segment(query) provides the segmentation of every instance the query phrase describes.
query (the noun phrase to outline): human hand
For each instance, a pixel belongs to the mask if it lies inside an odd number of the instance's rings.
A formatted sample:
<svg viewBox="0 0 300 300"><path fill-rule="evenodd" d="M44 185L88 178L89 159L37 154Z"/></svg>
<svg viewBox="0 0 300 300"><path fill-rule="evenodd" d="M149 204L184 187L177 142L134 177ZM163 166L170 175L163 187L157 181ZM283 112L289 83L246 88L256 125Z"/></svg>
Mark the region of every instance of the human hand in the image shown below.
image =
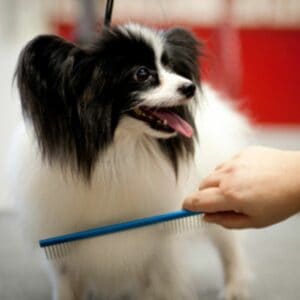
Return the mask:
<svg viewBox="0 0 300 300"><path fill-rule="evenodd" d="M209 176L200 184L199 191L185 199L183 206L185 209L193 211L203 211L205 214L204 219L208 222L213 222L228 228L255 228L264 227L279 222L300 211L300 151L285 151L262 147L250 147L239 154L230 160L217 167L213 173Z"/></svg>

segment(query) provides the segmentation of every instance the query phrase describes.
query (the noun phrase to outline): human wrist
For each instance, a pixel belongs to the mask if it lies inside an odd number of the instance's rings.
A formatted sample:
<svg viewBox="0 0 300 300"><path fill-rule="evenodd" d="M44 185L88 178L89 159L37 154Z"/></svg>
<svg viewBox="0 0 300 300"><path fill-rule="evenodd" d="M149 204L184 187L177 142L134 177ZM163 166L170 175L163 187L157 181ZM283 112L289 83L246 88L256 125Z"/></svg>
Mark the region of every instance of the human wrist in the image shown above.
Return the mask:
<svg viewBox="0 0 300 300"><path fill-rule="evenodd" d="M293 172L292 172L290 180L292 181L292 185L291 188L293 192L294 196L294 201L297 212L300 212L300 151L287 151L288 155L290 156L291 162L290 161L292 168Z"/></svg>
<svg viewBox="0 0 300 300"><path fill-rule="evenodd" d="M297 162L298 175L297 178L298 184L297 182L298 190L298 195L297 199L298 207L298 212L300 212L300 151L295 151L295 155L297 158L296 160Z"/></svg>

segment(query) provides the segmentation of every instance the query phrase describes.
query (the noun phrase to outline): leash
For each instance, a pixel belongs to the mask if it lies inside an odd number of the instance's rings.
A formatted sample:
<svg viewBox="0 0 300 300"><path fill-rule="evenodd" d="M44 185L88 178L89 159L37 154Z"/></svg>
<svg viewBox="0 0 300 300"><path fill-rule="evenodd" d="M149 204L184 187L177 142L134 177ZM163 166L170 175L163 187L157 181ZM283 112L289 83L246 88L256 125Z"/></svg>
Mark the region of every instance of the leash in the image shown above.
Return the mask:
<svg viewBox="0 0 300 300"><path fill-rule="evenodd" d="M107 0L106 3L105 15L104 20L104 27L110 27L111 23L112 13L113 12L114 0Z"/></svg>

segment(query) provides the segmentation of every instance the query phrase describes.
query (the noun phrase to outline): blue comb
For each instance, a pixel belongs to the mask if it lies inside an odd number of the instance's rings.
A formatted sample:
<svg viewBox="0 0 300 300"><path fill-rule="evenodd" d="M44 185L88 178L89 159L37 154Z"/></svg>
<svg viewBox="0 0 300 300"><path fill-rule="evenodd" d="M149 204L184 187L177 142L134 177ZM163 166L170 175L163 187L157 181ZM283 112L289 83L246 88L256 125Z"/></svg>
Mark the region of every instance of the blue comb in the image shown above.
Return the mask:
<svg viewBox="0 0 300 300"><path fill-rule="evenodd" d="M185 210L176 211L167 213L134 220L100 227L90 229L86 230L63 235L40 240L39 243L40 247L45 249L46 255L49 258L58 258L65 255L69 250L68 243L90 238L102 236L116 233L148 226L172 221L190 217L196 217L196 219L192 218L194 222L188 225L189 229L192 227L199 227L200 215L202 214L199 212L192 212Z"/></svg>

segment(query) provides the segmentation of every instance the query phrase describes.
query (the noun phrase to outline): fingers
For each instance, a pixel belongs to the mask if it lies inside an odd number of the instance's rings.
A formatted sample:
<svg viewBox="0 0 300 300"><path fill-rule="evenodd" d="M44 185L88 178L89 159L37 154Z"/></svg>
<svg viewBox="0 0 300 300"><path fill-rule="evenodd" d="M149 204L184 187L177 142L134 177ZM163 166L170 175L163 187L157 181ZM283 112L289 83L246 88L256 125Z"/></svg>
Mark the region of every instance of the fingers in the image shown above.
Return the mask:
<svg viewBox="0 0 300 300"><path fill-rule="evenodd" d="M215 171L219 171L225 169L226 167L226 163L221 163L223 164L219 164L215 169Z"/></svg>
<svg viewBox="0 0 300 300"><path fill-rule="evenodd" d="M200 183L199 188L200 189L201 189L209 187L218 187L220 184L221 180L225 178L233 169L232 165L228 163L224 163L216 167L215 171L208 176Z"/></svg>
<svg viewBox="0 0 300 300"><path fill-rule="evenodd" d="M219 172L215 172L213 173L207 177L200 183L199 188L200 190L205 188L212 187L218 187L220 184L221 180L223 176L223 174Z"/></svg>
<svg viewBox="0 0 300 300"><path fill-rule="evenodd" d="M232 211L231 211L226 212L212 213L205 214L204 219L206 222L211 223L215 223L229 229L241 229L248 228L252 227L250 217L246 215L241 213L237 213Z"/></svg>
<svg viewBox="0 0 300 300"><path fill-rule="evenodd" d="M231 162L226 162L228 163L224 163L216 167L215 171L208 176L200 183L199 188L200 189L206 188L209 187L217 187L219 186L221 181L225 179L226 177L230 177L234 173L235 167Z"/></svg>
<svg viewBox="0 0 300 300"><path fill-rule="evenodd" d="M213 213L223 211L227 211L234 210L232 203L225 198L221 191L218 187L211 187L204 190L199 191L185 199L183 206L185 209L193 211L200 211L209 213Z"/></svg>
<svg viewBox="0 0 300 300"><path fill-rule="evenodd" d="M233 165L235 161L236 161L240 158L241 154L241 153L234 155L231 159L218 165L215 169L215 171L223 171L230 170L232 165Z"/></svg>

